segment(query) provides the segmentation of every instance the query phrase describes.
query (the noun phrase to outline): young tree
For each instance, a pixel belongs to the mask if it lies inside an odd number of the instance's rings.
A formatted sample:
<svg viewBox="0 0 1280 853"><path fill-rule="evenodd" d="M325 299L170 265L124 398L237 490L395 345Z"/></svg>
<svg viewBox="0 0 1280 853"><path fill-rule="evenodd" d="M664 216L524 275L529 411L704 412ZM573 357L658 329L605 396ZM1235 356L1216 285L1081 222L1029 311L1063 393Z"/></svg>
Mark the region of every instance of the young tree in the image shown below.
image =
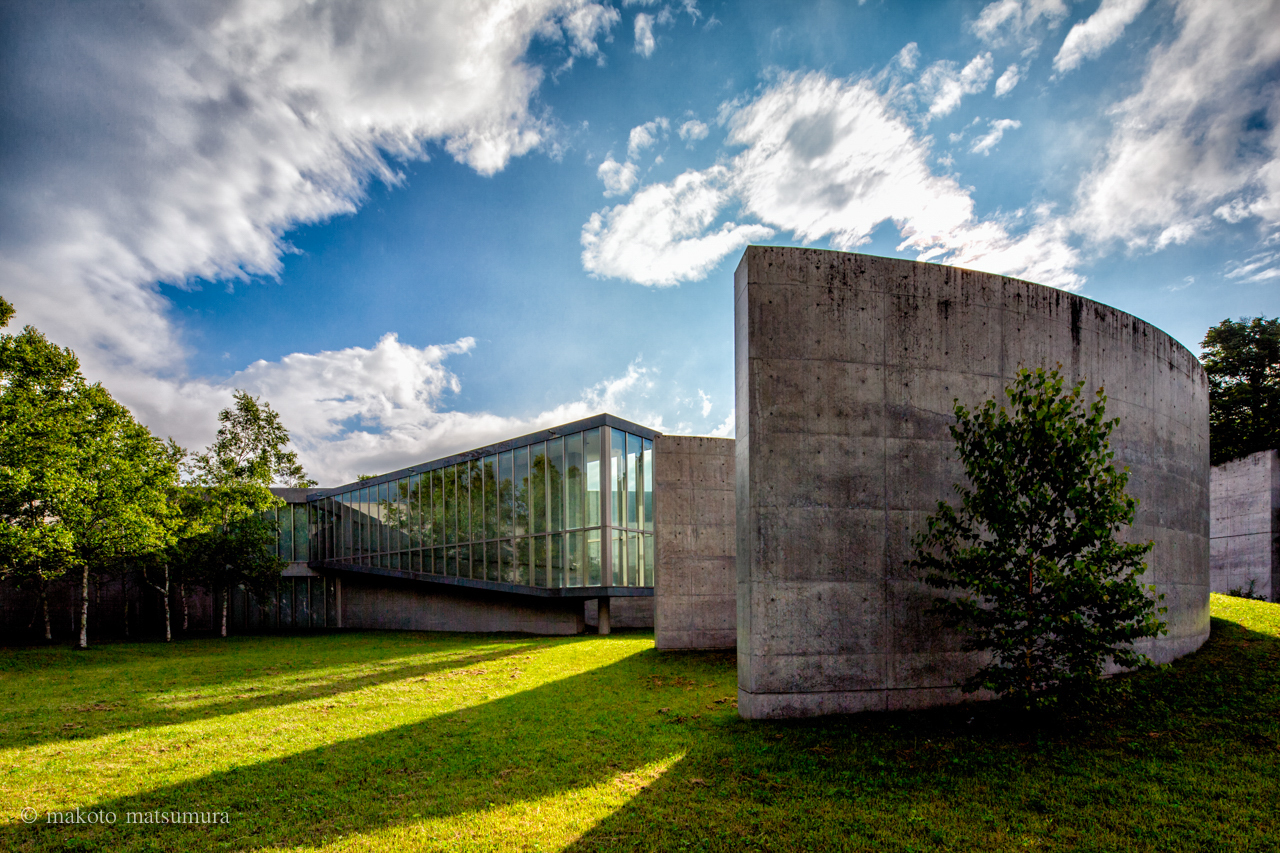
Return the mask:
<svg viewBox="0 0 1280 853"><path fill-rule="evenodd" d="M222 590L221 634L226 637L228 601L232 589L238 582L259 590L277 578L284 565L275 558L275 530L262 516L266 511L284 504L269 491L273 482L292 487L308 487L316 484L306 476L293 451L287 449L289 434L269 405L243 391L235 391L233 407L219 413L220 428L213 444L203 453L194 457L189 470L206 508L206 524L197 548L203 556L194 564L211 588Z"/></svg>
<svg viewBox="0 0 1280 853"><path fill-rule="evenodd" d="M967 631L966 650L991 652L991 661L963 684L966 693L982 688L1017 698L1028 707L1051 701L1064 691L1096 687L1108 659L1123 667L1135 667L1148 661L1131 646L1136 639L1156 636L1166 628L1157 615L1165 612L1138 582L1150 544L1121 544L1114 536L1133 521L1137 501L1125 494L1128 470L1115 470L1107 439L1118 420L1105 420L1105 396L1101 388L1090 405L1082 397L1083 381L1066 392L1059 371L1021 370L1007 393L1009 410L990 399L971 412L957 401L951 433L970 485L957 484L959 509L942 502L915 541L917 556L909 564L927 572L927 582L937 589L960 592L958 596L937 598L935 608L949 625Z"/></svg>
<svg viewBox="0 0 1280 853"><path fill-rule="evenodd" d="M1202 359L1209 381L1211 464L1216 464L1244 457L1261 450L1280 448L1280 319L1255 318L1236 321L1226 320L1208 330L1202 342L1203 352Z"/></svg>

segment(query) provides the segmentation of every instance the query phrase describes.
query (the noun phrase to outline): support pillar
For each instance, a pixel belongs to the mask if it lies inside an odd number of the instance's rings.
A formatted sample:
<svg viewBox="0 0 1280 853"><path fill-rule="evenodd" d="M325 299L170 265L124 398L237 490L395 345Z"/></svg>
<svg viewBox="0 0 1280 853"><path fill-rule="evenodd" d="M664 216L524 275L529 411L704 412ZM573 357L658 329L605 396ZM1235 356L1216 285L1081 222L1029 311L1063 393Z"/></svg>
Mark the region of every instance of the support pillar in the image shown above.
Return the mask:
<svg viewBox="0 0 1280 853"><path fill-rule="evenodd" d="M610 634L610 599L606 597L598 598L598 635L606 635Z"/></svg>

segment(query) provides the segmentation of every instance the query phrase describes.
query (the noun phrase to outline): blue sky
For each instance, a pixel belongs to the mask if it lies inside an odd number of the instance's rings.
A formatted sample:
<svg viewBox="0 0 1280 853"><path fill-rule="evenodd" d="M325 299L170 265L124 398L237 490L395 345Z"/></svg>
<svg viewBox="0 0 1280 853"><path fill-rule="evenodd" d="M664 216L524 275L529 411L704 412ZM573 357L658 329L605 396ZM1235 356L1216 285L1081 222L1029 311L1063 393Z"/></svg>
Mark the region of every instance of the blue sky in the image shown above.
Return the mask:
<svg viewBox="0 0 1280 853"><path fill-rule="evenodd" d="M1280 314L1280 3L1254 0L995 0L991 2L616 2L569 0L225 3L12 3L0 13L0 289L27 322L78 352L89 377L102 381L156 431L196 448L209 441L232 388L248 388L279 408L311 473L332 485L606 409L664 431L732 434L732 272L747 242L803 245L954 263L1071 289L1153 321L1195 352L1207 327L1227 317Z"/></svg>

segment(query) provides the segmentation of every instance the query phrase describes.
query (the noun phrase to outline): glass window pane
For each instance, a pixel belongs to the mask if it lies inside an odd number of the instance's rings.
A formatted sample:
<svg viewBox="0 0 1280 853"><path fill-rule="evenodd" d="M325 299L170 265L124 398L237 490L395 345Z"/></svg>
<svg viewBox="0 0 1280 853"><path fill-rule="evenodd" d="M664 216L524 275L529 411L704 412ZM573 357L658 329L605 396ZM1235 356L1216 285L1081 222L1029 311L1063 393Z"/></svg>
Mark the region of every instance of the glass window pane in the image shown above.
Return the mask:
<svg viewBox="0 0 1280 853"><path fill-rule="evenodd" d="M424 571L422 561L422 552L416 550L410 552L410 559L409 570L416 573L421 573Z"/></svg>
<svg viewBox="0 0 1280 853"><path fill-rule="evenodd" d="M640 534L633 532L627 532L627 586L640 586L639 557L639 546L638 539Z"/></svg>
<svg viewBox="0 0 1280 853"><path fill-rule="evenodd" d="M602 581L602 554L600 536L601 528L593 528L586 531L587 544L586 553L586 586L600 586Z"/></svg>
<svg viewBox="0 0 1280 853"><path fill-rule="evenodd" d="M471 508L470 517L470 541L480 541L484 539L483 522L483 485L482 464L480 460L476 460L469 463L470 503Z"/></svg>
<svg viewBox="0 0 1280 853"><path fill-rule="evenodd" d="M465 462L455 465L455 474L457 482L456 503L457 521L456 542L461 543L469 541L470 531L469 465Z"/></svg>
<svg viewBox="0 0 1280 853"><path fill-rule="evenodd" d="M277 524L277 537L278 555L282 560L292 561L293 526L292 521L292 507L287 504L282 507L275 508L267 513L267 518Z"/></svg>
<svg viewBox="0 0 1280 853"><path fill-rule="evenodd" d="M500 514L500 525L499 536L504 538L512 536L514 505L514 488L513 455L510 451L498 455L498 467ZM504 570L504 581L506 576Z"/></svg>
<svg viewBox="0 0 1280 853"><path fill-rule="evenodd" d="M642 487L640 473L640 468L642 461L642 450L641 439L637 436L626 434L627 448L627 528L638 528L640 523L639 518L639 506L642 499Z"/></svg>
<svg viewBox="0 0 1280 853"><path fill-rule="evenodd" d="M530 532L537 534L546 532L547 507L546 496L547 463L545 443L540 442L530 447L531 462L529 492Z"/></svg>
<svg viewBox="0 0 1280 853"><path fill-rule="evenodd" d="M611 434L609 478L612 504L611 515L612 524L616 527L624 527L626 500L626 471L624 459L625 445L625 434L620 430L612 429Z"/></svg>
<svg viewBox="0 0 1280 853"><path fill-rule="evenodd" d="M380 524L379 537L377 541L377 546L380 552L387 553L394 549L392 532L394 525L394 497L391 483L382 483L379 487L379 498L378 517Z"/></svg>
<svg viewBox="0 0 1280 853"><path fill-rule="evenodd" d="M532 585L532 538L525 537L516 540L516 559L518 563L518 578L517 583L527 586Z"/></svg>
<svg viewBox="0 0 1280 853"><path fill-rule="evenodd" d="M454 465L442 469L443 474L444 492L443 498L444 504L443 540L446 545L456 544L457 520L457 502L456 473ZM446 573L456 576L456 560L452 560L446 555L446 563L451 569Z"/></svg>
<svg viewBox="0 0 1280 853"><path fill-rule="evenodd" d="M601 460L601 430L597 428L586 432L584 436L586 483L585 523L588 527L601 525L601 489L602 483Z"/></svg>
<svg viewBox="0 0 1280 853"><path fill-rule="evenodd" d="M550 584L551 588L563 588L565 574L564 567L565 554L564 545L564 534L557 533L550 536L550 556L549 554L551 577Z"/></svg>
<svg viewBox="0 0 1280 853"><path fill-rule="evenodd" d="M548 584L549 573L548 554L548 536L538 536L531 539L532 555L532 585L545 588Z"/></svg>
<svg viewBox="0 0 1280 853"><path fill-rule="evenodd" d="M642 476L643 499L641 503L642 521L643 530L653 531L653 521L654 515L653 508L654 492L653 494L654 458L653 441L646 439L643 443Z"/></svg>
<svg viewBox="0 0 1280 853"><path fill-rule="evenodd" d="M408 517L409 547L414 549L421 548L422 528L421 475L415 474L408 479Z"/></svg>
<svg viewBox="0 0 1280 853"><path fill-rule="evenodd" d="M512 540L507 539L500 541L501 580L506 583L516 583L516 575L513 568L514 553Z"/></svg>
<svg viewBox="0 0 1280 853"><path fill-rule="evenodd" d="M442 575L446 573L445 558L445 552L444 547L440 546L433 549L433 574Z"/></svg>
<svg viewBox="0 0 1280 853"><path fill-rule="evenodd" d="M567 551L566 585L570 587L581 587L584 581L586 560L585 553L585 532L578 531L566 534Z"/></svg>
<svg viewBox="0 0 1280 853"><path fill-rule="evenodd" d="M625 531L614 529L611 536L612 546L612 578L607 584L613 586L627 586L626 562Z"/></svg>
<svg viewBox="0 0 1280 853"><path fill-rule="evenodd" d="M518 536L525 535L529 529L529 449L525 447L515 449L514 454L514 526L513 535Z"/></svg>
<svg viewBox="0 0 1280 853"><path fill-rule="evenodd" d="M397 528L397 542L394 550L405 551L410 547L410 535L411 531L410 518L410 498L411 478L403 478L397 482L396 487L398 509Z"/></svg>
<svg viewBox="0 0 1280 853"><path fill-rule="evenodd" d="M547 480L549 517L549 531L557 532L564 529L564 511L563 450L564 440L560 437L547 442L547 454L548 476Z"/></svg>
<svg viewBox="0 0 1280 853"><path fill-rule="evenodd" d="M566 527L570 529L585 527L584 502L585 475L584 438L582 432L568 436L566 440L565 476L566 482Z"/></svg>
<svg viewBox="0 0 1280 853"><path fill-rule="evenodd" d="M491 456L484 459L484 539L498 539L498 491L497 456Z"/></svg>
<svg viewBox="0 0 1280 853"><path fill-rule="evenodd" d="M499 552L500 548L500 543L496 540L485 543L486 565L486 579L495 582L501 580L501 568Z"/></svg>
<svg viewBox="0 0 1280 853"><path fill-rule="evenodd" d="M643 534L641 540L641 561L642 577L639 586L654 587L654 536L650 534Z"/></svg>

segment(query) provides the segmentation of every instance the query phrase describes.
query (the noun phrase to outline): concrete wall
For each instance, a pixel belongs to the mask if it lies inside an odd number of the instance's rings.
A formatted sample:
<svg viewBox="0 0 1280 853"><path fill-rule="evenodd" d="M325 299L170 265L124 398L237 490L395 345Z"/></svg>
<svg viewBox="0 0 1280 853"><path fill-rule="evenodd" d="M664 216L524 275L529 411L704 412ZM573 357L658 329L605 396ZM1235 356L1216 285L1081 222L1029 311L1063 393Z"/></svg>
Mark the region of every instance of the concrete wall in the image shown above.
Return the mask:
<svg viewBox="0 0 1280 853"><path fill-rule="evenodd" d="M1118 463L1132 469L1128 492L1141 501L1131 539L1155 541L1145 579L1166 595L1168 635L1140 647L1159 663L1195 650L1208 637L1209 541L1208 387L1204 371L1192 354L1161 331L1125 313L1062 291L1004 277L930 264L827 251L749 246L735 276L737 559L739 709L744 717L757 718L927 706L964 699L956 685L981 664L926 612L935 593L906 567L911 541L939 499L951 499L964 470L950 457L953 398L972 406L1000 394L1020 366L1062 365L1069 378L1106 386L1109 414L1121 418L1111 443Z"/></svg>
<svg viewBox="0 0 1280 853"><path fill-rule="evenodd" d="M1268 449L1212 468L1210 484L1211 589L1215 592L1226 593L1234 589L1246 590L1253 580L1255 593L1271 601L1280 601L1280 547L1277 542L1280 501L1280 453Z"/></svg>
<svg viewBox="0 0 1280 853"><path fill-rule="evenodd" d="M354 573L345 573L341 579L341 627L360 629L475 632L520 632L549 635L577 634L585 631L582 600L552 600L533 602L510 596L462 591L427 591L419 585L377 577L366 578Z"/></svg>
<svg viewBox="0 0 1280 853"><path fill-rule="evenodd" d="M658 649L693 649L734 648L736 643L735 482L734 439L664 435L655 440L655 543L657 556L654 597L655 644Z"/></svg>
<svg viewBox="0 0 1280 853"><path fill-rule="evenodd" d="M646 596L627 596L610 598L610 623L611 629L631 628L650 629L654 628L654 598ZM592 628L598 628L598 602L594 599L587 599L584 609L586 625Z"/></svg>

